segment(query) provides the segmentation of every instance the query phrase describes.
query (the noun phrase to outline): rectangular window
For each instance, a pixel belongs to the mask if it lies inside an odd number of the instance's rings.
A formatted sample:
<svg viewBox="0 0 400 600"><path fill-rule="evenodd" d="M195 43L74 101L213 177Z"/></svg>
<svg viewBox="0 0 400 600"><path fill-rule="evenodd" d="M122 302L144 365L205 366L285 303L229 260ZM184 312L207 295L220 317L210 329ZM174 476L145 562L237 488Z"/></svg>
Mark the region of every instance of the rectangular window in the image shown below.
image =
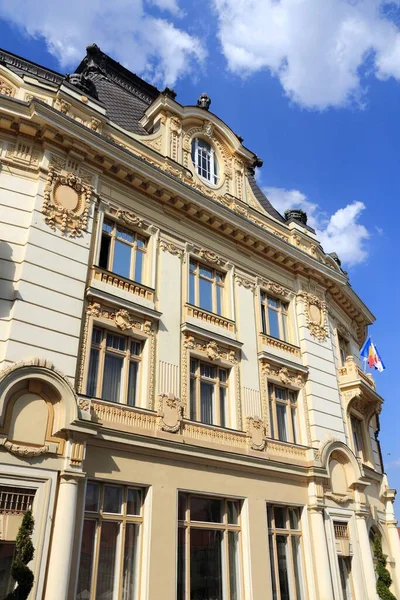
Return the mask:
<svg viewBox="0 0 400 600"><path fill-rule="evenodd" d="M99 261L99 266L104 269L110 271L127 279L133 280L139 283L143 283L144 267L144 262L147 249L147 240L143 237L136 233L125 229L113 222L105 220L103 225Z"/></svg>
<svg viewBox="0 0 400 600"><path fill-rule="evenodd" d="M87 384L86 389L87 395L104 399L113 402L119 402L132 406L136 405L138 382L138 374L141 360L142 344L136 340L95 327L92 333L92 342L90 352Z"/></svg>
<svg viewBox="0 0 400 600"><path fill-rule="evenodd" d="M359 458L364 459L364 440L362 428L362 421L353 415L351 415L351 422L352 434L353 438L354 452Z"/></svg>
<svg viewBox="0 0 400 600"><path fill-rule="evenodd" d="M178 577L177 600L240 600L241 596L241 532L240 519L241 503L236 500L220 499L183 493L179 493L178 500Z"/></svg>
<svg viewBox="0 0 400 600"><path fill-rule="evenodd" d="M352 600L353 596L352 595L351 568L351 558L343 556L338 556L339 571L342 594L342 600Z"/></svg>
<svg viewBox="0 0 400 600"><path fill-rule="evenodd" d="M348 343L342 336L338 335L339 355L340 360L340 364L343 368L345 366L347 355L348 357L350 353L349 349L349 345Z"/></svg>
<svg viewBox="0 0 400 600"><path fill-rule="evenodd" d="M222 315L224 310L223 305L224 275L214 269L191 260L189 270L189 303L211 312Z"/></svg>
<svg viewBox="0 0 400 600"><path fill-rule="evenodd" d="M204 423L227 427L228 374L228 370L193 358L190 361L190 419Z"/></svg>
<svg viewBox="0 0 400 600"><path fill-rule="evenodd" d="M261 293L261 312L262 332L265 334L278 339L289 342L288 325L288 303L271 297L264 293Z"/></svg>
<svg viewBox="0 0 400 600"><path fill-rule="evenodd" d="M298 393L271 383L268 385L270 409L269 411L270 417L270 432L272 438L287 442L295 443L299 443L298 424Z"/></svg>
<svg viewBox="0 0 400 600"><path fill-rule="evenodd" d="M273 600L304 600L303 562L302 557L300 519L300 509L296 507L290 507L267 505L270 563Z"/></svg>
<svg viewBox="0 0 400 600"><path fill-rule="evenodd" d="M140 533L143 520L143 489L90 481L87 484L84 525L82 537L80 563L76 600L95 600L99 598L134 600L138 597L138 567L140 552Z"/></svg>

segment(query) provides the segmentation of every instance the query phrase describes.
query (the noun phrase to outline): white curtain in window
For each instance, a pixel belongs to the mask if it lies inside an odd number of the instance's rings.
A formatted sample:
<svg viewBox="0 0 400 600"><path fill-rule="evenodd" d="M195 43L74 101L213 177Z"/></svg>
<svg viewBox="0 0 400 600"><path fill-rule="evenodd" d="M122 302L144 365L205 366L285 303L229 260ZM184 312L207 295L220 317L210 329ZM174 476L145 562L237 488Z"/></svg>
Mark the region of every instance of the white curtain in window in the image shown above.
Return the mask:
<svg viewBox="0 0 400 600"><path fill-rule="evenodd" d="M214 389L214 385L205 382L201 382L201 420L203 423L212 424L213 422L213 411Z"/></svg>
<svg viewBox="0 0 400 600"><path fill-rule="evenodd" d="M104 367L103 383L102 398L109 401L118 402L120 401L120 395L121 377L123 365L123 358L106 352Z"/></svg>

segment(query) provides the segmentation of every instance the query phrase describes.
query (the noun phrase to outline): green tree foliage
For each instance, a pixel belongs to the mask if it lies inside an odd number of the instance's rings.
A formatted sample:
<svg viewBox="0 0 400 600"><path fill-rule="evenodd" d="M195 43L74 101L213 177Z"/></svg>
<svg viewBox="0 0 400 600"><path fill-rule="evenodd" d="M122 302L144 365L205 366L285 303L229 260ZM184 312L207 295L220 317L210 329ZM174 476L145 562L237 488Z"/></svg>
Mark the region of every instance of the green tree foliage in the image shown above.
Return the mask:
<svg viewBox="0 0 400 600"><path fill-rule="evenodd" d="M33 558L34 554L34 549L31 538L34 526L34 520L31 511L27 511L24 516L16 540L15 554L11 569L11 573L18 585L10 594L8 594L5 600L26 600L28 597L33 585L34 579L33 573L27 565Z"/></svg>
<svg viewBox="0 0 400 600"><path fill-rule="evenodd" d="M383 554L380 536L376 534L373 541L373 550L375 558L377 562L376 566L377 580L376 587L378 595L381 600L397 600L393 594L389 589L391 585L392 581L390 574L386 567L387 561L387 557Z"/></svg>

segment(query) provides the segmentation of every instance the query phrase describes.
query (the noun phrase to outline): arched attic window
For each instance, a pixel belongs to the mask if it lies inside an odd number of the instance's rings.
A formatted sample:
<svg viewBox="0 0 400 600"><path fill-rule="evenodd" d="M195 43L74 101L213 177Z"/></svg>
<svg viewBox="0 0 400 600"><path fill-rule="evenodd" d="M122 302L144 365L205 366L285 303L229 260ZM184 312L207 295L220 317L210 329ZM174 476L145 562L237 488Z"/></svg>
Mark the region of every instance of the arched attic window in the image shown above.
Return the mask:
<svg viewBox="0 0 400 600"><path fill-rule="evenodd" d="M219 178L219 170L217 157L215 151L209 143L200 138L194 138L192 141L192 160L198 174L201 178L214 185L217 185Z"/></svg>

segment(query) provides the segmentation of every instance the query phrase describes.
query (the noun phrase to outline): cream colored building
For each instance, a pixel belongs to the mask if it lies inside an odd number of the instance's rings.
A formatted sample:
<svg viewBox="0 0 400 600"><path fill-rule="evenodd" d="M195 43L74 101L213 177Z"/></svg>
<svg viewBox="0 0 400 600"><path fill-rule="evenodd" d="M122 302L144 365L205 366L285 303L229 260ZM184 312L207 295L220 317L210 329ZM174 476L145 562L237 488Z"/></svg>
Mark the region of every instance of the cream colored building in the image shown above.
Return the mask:
<svg viewBox="0 0 400 600"><path fill-rule="evenodd" d="M181 106L170 89L159 92L91 45L76 73L67 77L0 50L0 256L1 260L0 431L0 596L13 587L9 576L16 532L24 511L31 506L35 520L32 600L176 600L377 600L370 537L380 534L393 580L393 591L400 599L400 547L393 507L394 494L384 474L377 436L382 401L371 376L361 370L359 351L374 317L350 286L337 257L325 254L303 213L294 210L284 218L275 211L255 183L254 169L262 163L226 124L209 110L209 100L204 94L194 106Z"/></svg>

